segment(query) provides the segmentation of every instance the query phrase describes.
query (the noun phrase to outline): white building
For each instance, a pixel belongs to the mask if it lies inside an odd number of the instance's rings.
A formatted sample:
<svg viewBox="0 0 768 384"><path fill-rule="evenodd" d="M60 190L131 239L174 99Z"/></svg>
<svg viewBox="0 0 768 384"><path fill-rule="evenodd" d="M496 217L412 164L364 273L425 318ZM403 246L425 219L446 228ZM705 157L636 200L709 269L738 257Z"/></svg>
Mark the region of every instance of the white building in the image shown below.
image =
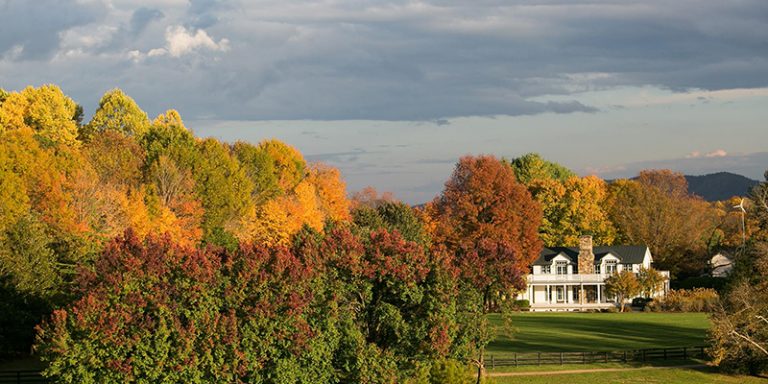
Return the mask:
<svg viewBox="0 0 768 384"><path fill-rule="evenodd" d="M637 274L641 268L650 268L653 261L651 253L647 246L599 246L593 248L591 236L581 236L579 247L556 247L544 248L539 257L532 265L532 273L527 278L527 291L521 293L517 298L529 300L531 311L571 311L608 308L616 305L615 299L605 293L605 279L614 273L629 270ZM669 271L660 271L666 278L662 294L668 290L669 278Z"/></svg>

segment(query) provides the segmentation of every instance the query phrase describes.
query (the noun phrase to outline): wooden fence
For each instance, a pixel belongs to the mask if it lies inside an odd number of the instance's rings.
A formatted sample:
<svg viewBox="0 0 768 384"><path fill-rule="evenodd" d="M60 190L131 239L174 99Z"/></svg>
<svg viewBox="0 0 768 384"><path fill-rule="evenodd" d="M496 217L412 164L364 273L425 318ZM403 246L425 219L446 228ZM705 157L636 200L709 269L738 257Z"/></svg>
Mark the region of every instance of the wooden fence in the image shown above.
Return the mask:
<svg viewBox="0 0 768 384"><path fill-rule="evenodd" d="M47 379L43 377L39 371L26 370L22 371L0 371L0 384L46 384L52 382Z"/></svg>
<svg viewBox="0 0 768 384"><path fill-rule="evenodd" d="M545 365L586 364L618 362L618 363L637 362L645 362L665 360L684 360L694 358L705 359L705 346L696 347L660 348L620 351L589 352L519 353L497 357L490 355L485 358L485 364L487 368L518 366ZM0 371L0 384L46 384L52 382L41 376L40 371Z"/></svg>
<svg viewBox="0 0 768 384"><path fill-rule="evenodd" d="M620 351L585 352L519 353L497 357L490 355L485 357L485 366L490 368L516 366L545 365L586 364L618 362L618 363L637 362L645 362L665 360L685 360L693 358L706 359L705 346L695 347L661 348Z"/></svg>

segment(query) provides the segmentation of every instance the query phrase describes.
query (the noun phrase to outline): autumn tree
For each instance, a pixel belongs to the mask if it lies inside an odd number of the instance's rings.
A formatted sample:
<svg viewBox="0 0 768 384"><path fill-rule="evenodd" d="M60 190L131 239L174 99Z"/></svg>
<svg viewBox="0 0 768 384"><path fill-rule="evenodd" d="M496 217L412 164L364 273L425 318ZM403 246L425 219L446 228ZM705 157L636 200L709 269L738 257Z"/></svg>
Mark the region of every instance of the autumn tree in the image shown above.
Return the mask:
<svg viewBox="0 0 768 384"><path fill-rule="evenodd" d="M14 92L9 94L0 106L0 134L3 130L29 128L35 132L37 138L45 145L78 145L76 120L77 106L75 102L64 94L59 87L52 85L44 85L38 88L28 87L20 92Z"/></svg>
<svg viewBox="0 0 768 384"><path fill-rule="evenodd" d="M711 354L715 364L728 371L758 375L768 370L768 242L752 242L737 258L739 268L734 268L730 277L731 283L724 295L721 296L720 307L712 314L712 326L709 333L712 343Z"/></svg>
<svg viewBox="0 0 768 384"><path fill-rule="evenodd" d="M135 139L115 130L108 130L93 136L84 147L84 151L89 162L95 169L103 183L136 187L141 183L145 154Z"/></svg>
<svg viewBox="0 0 768 384"><path fill-rule="evenodd" d="M651 298L664 287L665 278L658 270L651 268L641 268L637 275L637 279L641 289L641 293L647 298Z"/></svg>
<svg viewBox="0 0 768 384"><path fill-rule="evenodd" d="M553 178L532 180L528 187L535 199L542 206L543 216L540 232L542 240L546 246L556 246L566 244L577 244L579 236L590 233L597 245L610 245L614 243L616 236L616 229L610 220L605 207L608 191L606 183L601 179L595 176L581 177L573 176L562 182Z"/></svg>
<svg viewBox="0 0 768 384"><path fill-rule="evenodd" d="M706 241L715 225L709 205L698 197L690 196L687 191L687 184L682 174L665 171L642 171L637 180L618 180L611 184L607 204L610 218L619 230L619 240L626 243L648 244L658 268L669 269L673 274L698 274L706 267Z"/></svg>
<svg viewBox="0 0 768 384"><path fill-rule="evenodd" d="M148 130L150 123L147 114L139 108L133 99L122 92L122 90L115 88L107 92L103 95L95 112L90 122L81 129L80 136L86 140L96 133L107 131L112 131L120 133L127 136L139 136L143 134Z"/></svg>
<svg viewBox="0 0 768 384"><path fill-rule="evenodd" d="M351 199L351 205L353 209L362 206L366 206L372 208L377 208L379 205L397 201L392 192L386 191L379 193L373 186L367 186L361 190L353 193Z"/></svg>
<svg viewBox="0 0 768 384"><path fill-rule="evenodd" d="M606 294L615 296L617 301L620 305L620 311L624 312L626 300L635 296L641 293L642 287L634 273L628 270L624 270L614 274L605 279L605 288Z"/></svg>
<svg viewBox="0 0 768 384"><path fill-rule="evenodd" d="M484 315L495 291L507 292L525 287L525 277L531 264L539 254L542 245L538 235L542 214L539 206L533 199L525 186L516 181L512 168L491 156L467 157L461 158L441 195L434 200L430 209L436 223L434 242L445 246L448 251L454 253L463 281L462 290L477 293L476 311ZM482 370L483 340L478 340L479 353L478 366L478 381ZM485 324L477 324L481 329Z"/></svg>

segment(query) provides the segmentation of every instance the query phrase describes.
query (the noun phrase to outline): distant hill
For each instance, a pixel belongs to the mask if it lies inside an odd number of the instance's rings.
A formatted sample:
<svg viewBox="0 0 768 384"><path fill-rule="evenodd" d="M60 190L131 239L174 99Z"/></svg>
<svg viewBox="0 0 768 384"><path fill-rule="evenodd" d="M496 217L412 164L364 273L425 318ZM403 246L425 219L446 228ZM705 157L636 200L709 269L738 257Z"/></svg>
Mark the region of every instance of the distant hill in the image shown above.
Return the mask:
<svg viewBox="0 0 768 384"><path fill-rule="evenodd" d="M699 176L685 176L689 186L689 192L699 196L708 201L714 201L725 200L734 196L745 196L750 190L754 186L760 182L748 178L744 176L727 172L720 172Z"/></svg>

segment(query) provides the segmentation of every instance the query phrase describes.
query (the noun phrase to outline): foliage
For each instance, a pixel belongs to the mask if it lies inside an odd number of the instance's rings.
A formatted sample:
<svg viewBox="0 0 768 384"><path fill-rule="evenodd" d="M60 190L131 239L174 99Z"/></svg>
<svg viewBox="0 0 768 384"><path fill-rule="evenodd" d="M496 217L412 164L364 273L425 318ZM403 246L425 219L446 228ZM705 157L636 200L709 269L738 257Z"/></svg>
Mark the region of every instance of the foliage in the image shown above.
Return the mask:
<svg viewBox="0 0 768 384"><path fill-rule="evenodd" d="M647 305L650 311L679 312L712 312L716 307L718 302L719 296L715 290L706 288L695 288L691 290L678 289L680 290L671 290L664 296L656 299Z"/></svg>
<svg viewBox="0 0 768 384"><path fill-rule="evenodd" d="M552 162L546 160L536 153L529 153L513 159L507 163L513 168L517 180L525 185L529 185L533 182L539 180L551 180L563 182L570 178L577 177L575 173L569 169L559 164Z"/></svg>
<svg viewBox="0 0 768 384"><path fill-rule="evenodd" d="M713 325L710 331L713 361L721 367L732 372L747 372L753 375L760 374L768 369L768 243L758 242L751 245L745 253L752 261L752 270L743 269L732 275L733 282L714 311L712 318Z"/></svg>
<svg viewBox="0 0 768 384"><path fill-rule="evenodd" d="M616 236L616 231L604 208L608 192L606 182L594 176L590 176L582 178L574 176L562 181L552 178L532 180L527 186L536 200L542 205L543 217L539 235L546 246L560 246L565 244L576 245L580 235L591 234L596 244L601 245L609 245L614 243Z"/></svg>
<svg viewBox="0 0 768 384"><path fill-rule="evenodd" d="M605 279L605 290L607 295L614 295L617 301L620 305L621 312L624 312L626 300L641 293L642 287L634 273L628 270L624 270L614 274Z"/></svg>
<svg viewBox="0 0 768 384"><path fill-rule="evenodd" d="M675 276L697 274L706 269L707 254L706 239L715 227L715 223L710 214L708 204L699 198L688 195L685 178L680 174L664 170L642 171L637 181L629 180L620 180L611 184L608 202L608 210L610 218L620 230L619 241L626 243L647 244L650 249L657 267L670 270Z"/></svg>
<svg viewBox="0 0 768 384"><path fill-rule="evenodd" d="M463 303L470 317L464 321L477 327L478 333L473 337L479 351L478 368L478 381L483 368L483 348L487 342L484 315L491 306L493 295L497 292L507 292L513 289L522 289L525 284L524 278L530 265L540 252L541 244L537 234L541 221L541 210L524 185L517 182L511 168L492 156L466 157L460 159L450 179L446 182L444 191L427 208L435 222L434 241L456 255L456 264L459 269L462 282L460 286Z"/></svg>
<svg viewBox="0 0 768 384"><path fill-rule="evenodd" d="M44 85L38 88L28 87L20 92L14 92L9 94L0 106L0 133L6 130L29 128L35 132L37 138L45 145L66 145L75 146L79 144L77 137L77 106L75 102L64 94L59 87L52 85Z"/></svg>
<svg viewBox="0 0 768 384"><path fill-rule="evenodd" d="M115 88L107 92L103 95L95 112L90 122L82 128L80 134L83 139L88 140L95 134L100 132L111 131L119 133L128 136L141 136L148 130L150 123L147 114L139 108L133 99L125 94L119 89Z"/></svg>
<svg viewBox="0 0 768 384"><path fill-rule="evenodd" d="M647 298L653 298L664 286L665 278L658 270L651 268L641 268L637 275L637 279L640 286L640 293Z"/></svg>

